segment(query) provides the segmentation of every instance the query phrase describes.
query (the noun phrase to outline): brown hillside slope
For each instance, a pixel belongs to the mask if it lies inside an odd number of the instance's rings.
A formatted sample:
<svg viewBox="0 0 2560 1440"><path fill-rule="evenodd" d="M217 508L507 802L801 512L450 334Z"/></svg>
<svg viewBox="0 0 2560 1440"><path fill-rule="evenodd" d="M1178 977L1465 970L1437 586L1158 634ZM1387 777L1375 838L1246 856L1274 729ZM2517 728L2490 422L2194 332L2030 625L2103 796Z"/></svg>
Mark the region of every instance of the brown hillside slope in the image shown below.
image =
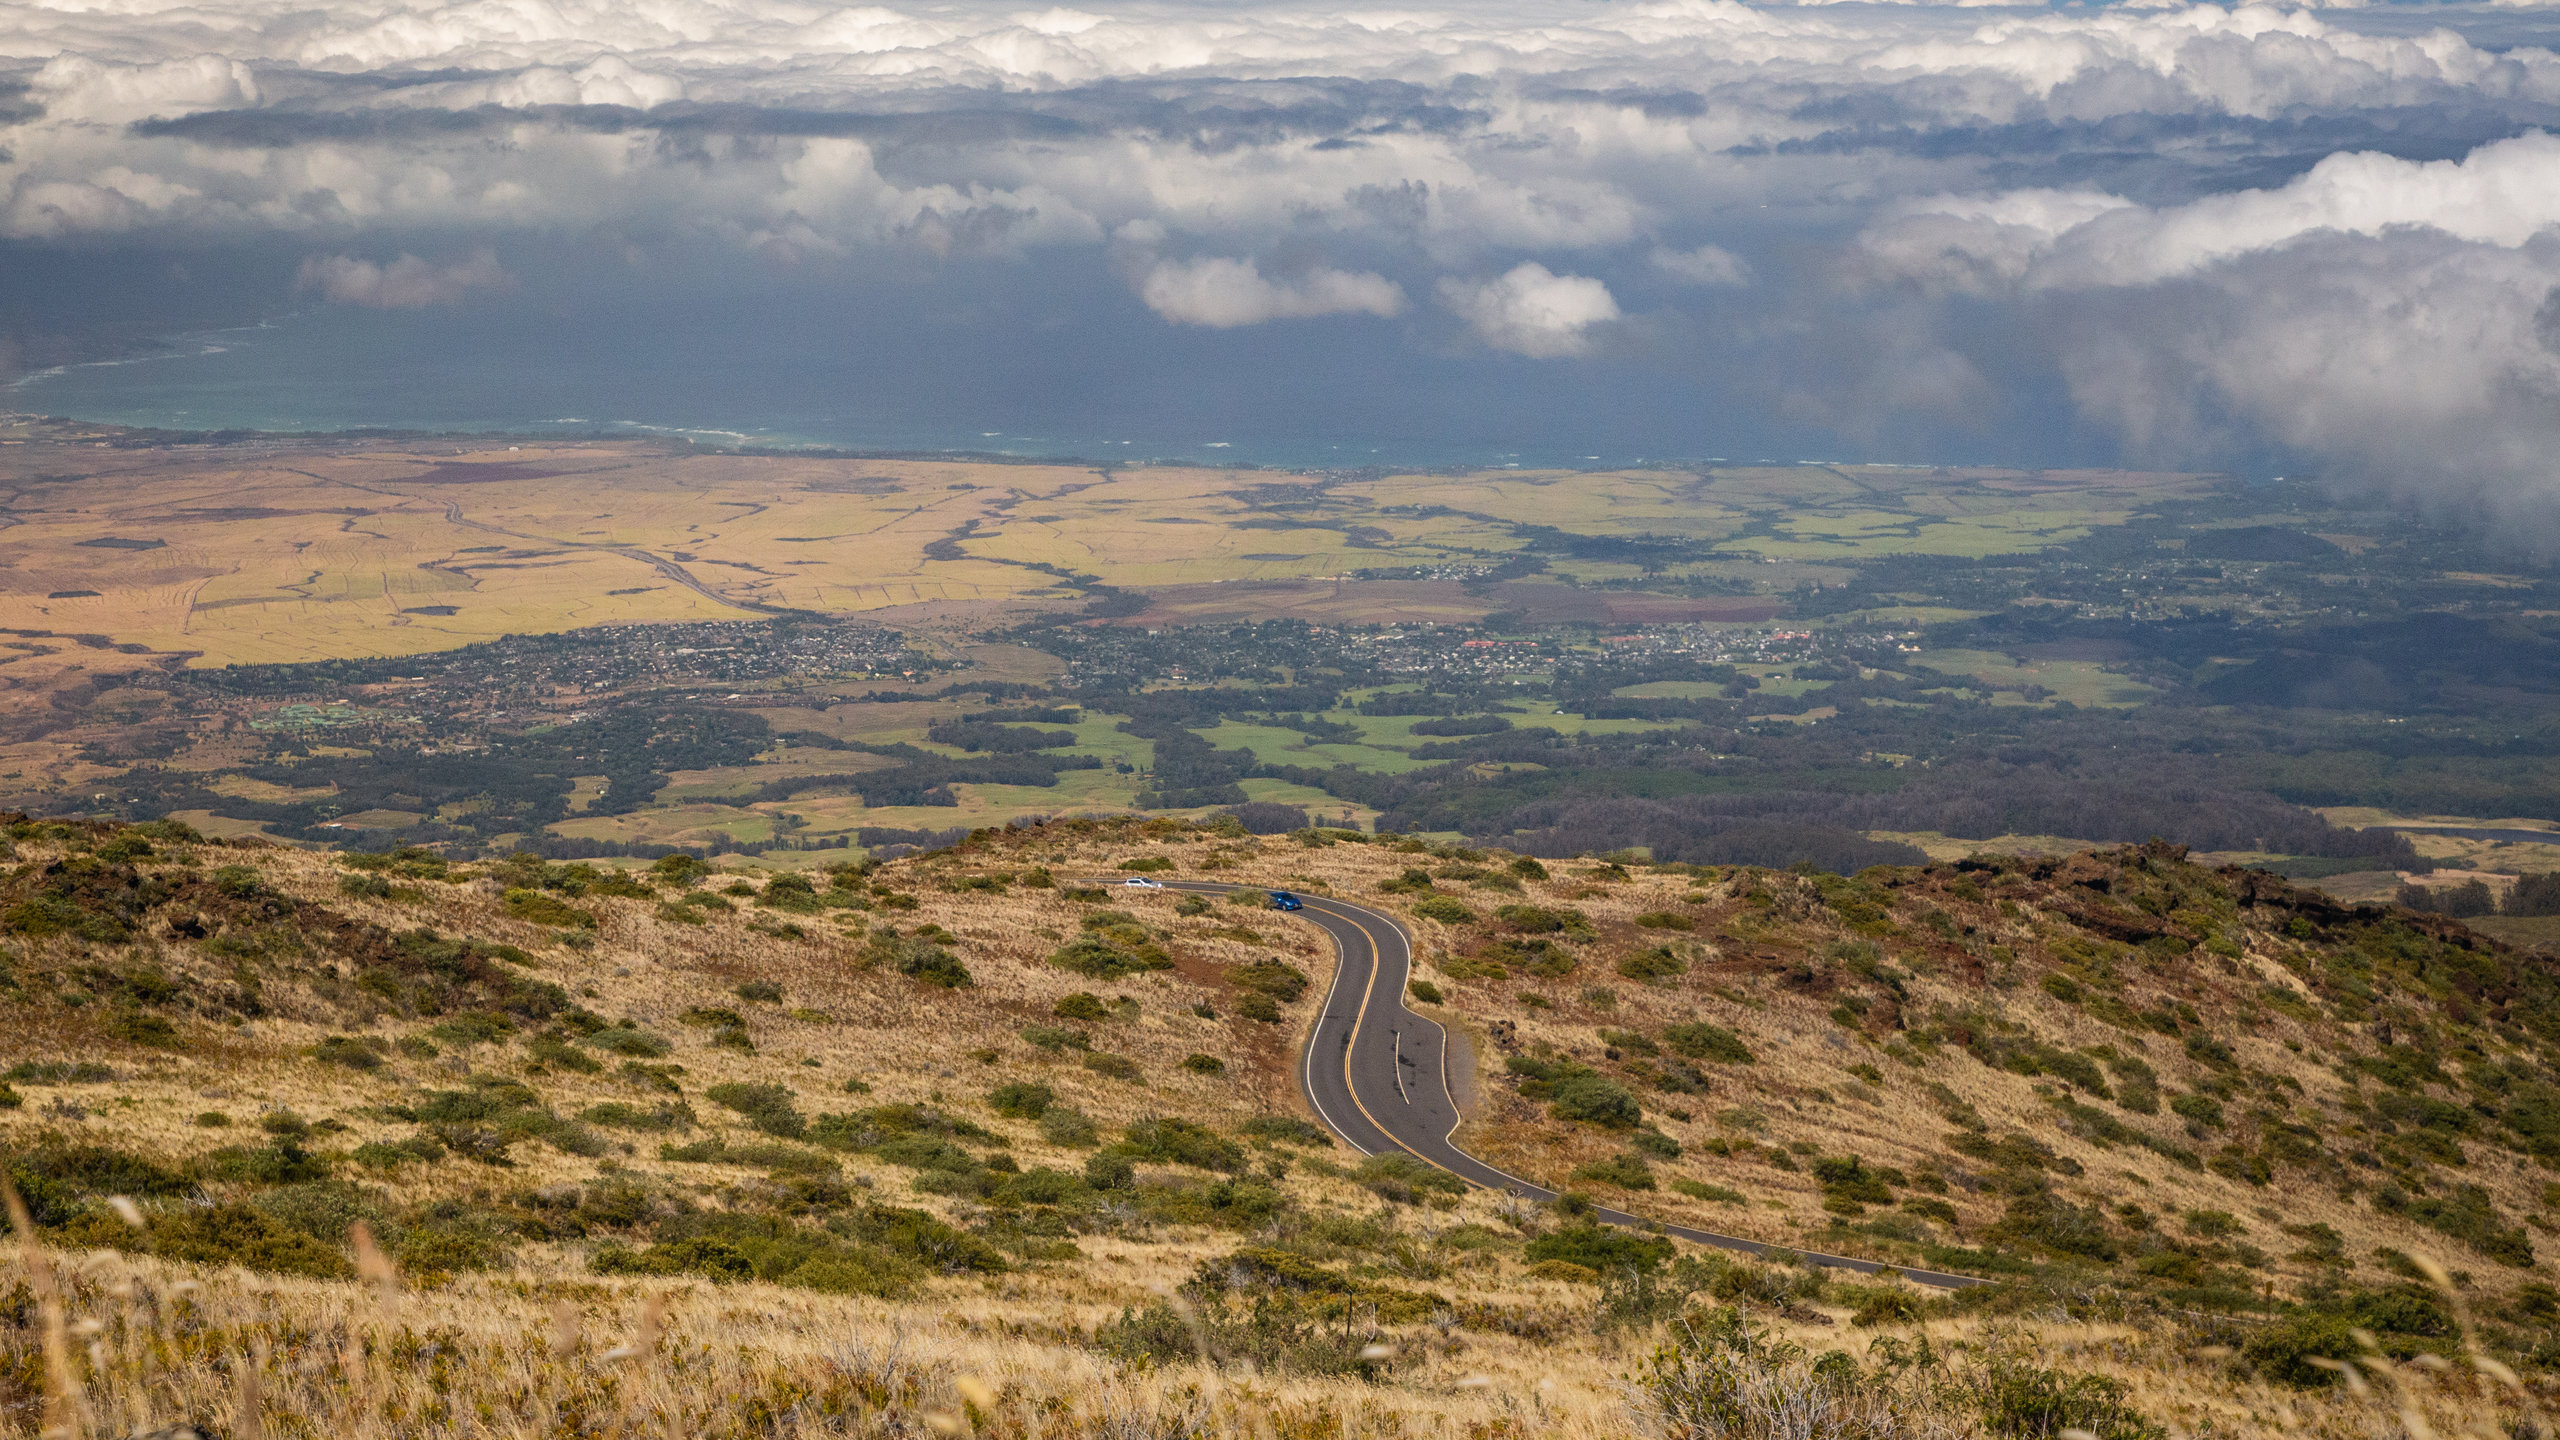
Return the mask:
<svg viewBox="0 0 2560 1440"><path fill-rule="evenodd" d="M49 1246L78 1253L72 1299L134 1336L197 1334L129 1362L158 1378L128 1392L89 1374L92 1426L132 1423L149 1393L231 1414L239 1356L267 1344L281 1411L322 1430L409 1405L442 1434L475 1406L519 1429L604 1434L644 1413L717 1434L879 1427L957 1415L996 1434L1292 1432L1632 1434L1679 1418L1679 1384L1625 1378L1654 1335L1707 1365L1723 1304L1867 1359L1857 1399L1961 1430L2020 1433L1993 1393L2023 1374L2096 1374L2124 1405L2186 1428L2288 1411L2309 1429L2365 1423L2305 1355L2463 1353L2454 1303L2409 1280L2413 1256L2441 1255L2485 1345L2535 1375L2550 1360L2560 984L2548 966L2436 918L2335 904L2259 873L2203 869L2167 848L1830 876L1554 861L1329 831L1268 838L1168 821L1076 822L978 834L954 851L797 877L328 855L200 842L173 828L18 823L1 888L9 1172ZM1470 1036L1479 1071L1463 1143L1518 1172L1666 1219L1793 1245L1987 1273L2008 1283L1952 1299L1692 1255L1338 1150L1310 1127L1295 1088L1295 1045L1333 964L1311 928L1261 907L1075 884L1134 865L1190 877L1325 891L1403 913L1417 935L1417 1008ZM440 1379L345 1372L334 1326L492 1361ZM18 1308L0 1407L33 1430L41 1310ZM353 1288L361 1220L415 1291L384 1312ZM621 1390L607 1349L634 1340L658 1300L674 1318ZM1975 1346L1954 1368L1908 1367L1918 1323ZM180 1276L242 1272L233 1283L170 1302ZM1999 1326L2014 1312L2049 1318L2032 1338ZM2079 1428L2142 1434L2091 1411Z"/></svg>

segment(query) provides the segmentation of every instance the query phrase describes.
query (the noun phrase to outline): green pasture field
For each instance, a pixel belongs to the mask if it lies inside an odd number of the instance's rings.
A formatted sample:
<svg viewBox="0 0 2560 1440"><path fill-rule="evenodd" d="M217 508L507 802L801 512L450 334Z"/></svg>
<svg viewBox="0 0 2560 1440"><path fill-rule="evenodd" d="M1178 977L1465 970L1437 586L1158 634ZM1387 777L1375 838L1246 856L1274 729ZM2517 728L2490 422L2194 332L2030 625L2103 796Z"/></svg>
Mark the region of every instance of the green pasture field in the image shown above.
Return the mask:
<svg viewBox="0 0 2560 1440"><path fill-rule="evenodd" d="M1424 765L1403 750L1370 744L1317 742L1299 732L1230 720L1214 728L1195 731L1216 748L1249 748L1263 763L1326 768L1343 763L1382 773L1401 773ZM1375 717L1342 717L1367 719Z"/></svg>
<svg viewBox="0 0 2560 1440"><path fill-rule="evenodd" d="M2015 691L2002 691L1994 697L1993 704L2049 704L2053 699L2084 707L2131 708L2154 698L2159 692L2144 684L2110 672L2092 661L2023 661L1992 651L1950 649L1926 651L1912 657L1914 664L1944 673L1970 675L1996 685L2040 686L2054 693L2048 702L2027 701Z"/></svg>
<svg viewBox="0 0 2560 1440"><path fill-rule="evenodd" d="M1611 691L1611 695L1627 698L1651 698L1684 699L1716 698L1721 696L1724 687L1720 683L1699 681L1658 681L1619 687Z"/></svg>

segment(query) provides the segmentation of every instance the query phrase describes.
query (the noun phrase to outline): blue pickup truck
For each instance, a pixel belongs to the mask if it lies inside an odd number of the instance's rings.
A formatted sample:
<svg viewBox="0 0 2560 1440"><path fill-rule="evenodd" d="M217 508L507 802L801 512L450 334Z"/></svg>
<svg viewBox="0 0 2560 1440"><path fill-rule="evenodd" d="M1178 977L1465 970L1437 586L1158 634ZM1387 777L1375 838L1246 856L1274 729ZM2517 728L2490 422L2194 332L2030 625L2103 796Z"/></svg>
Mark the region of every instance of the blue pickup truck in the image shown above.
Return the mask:
<svg viewBox="0 0 2560 1440"><path fill-rule="evenodd" d="M1274 909L1284 911L1296 911L1302 909L1302 902L1293 894L1284 890L1270 892L1270 906Z"/></svg>

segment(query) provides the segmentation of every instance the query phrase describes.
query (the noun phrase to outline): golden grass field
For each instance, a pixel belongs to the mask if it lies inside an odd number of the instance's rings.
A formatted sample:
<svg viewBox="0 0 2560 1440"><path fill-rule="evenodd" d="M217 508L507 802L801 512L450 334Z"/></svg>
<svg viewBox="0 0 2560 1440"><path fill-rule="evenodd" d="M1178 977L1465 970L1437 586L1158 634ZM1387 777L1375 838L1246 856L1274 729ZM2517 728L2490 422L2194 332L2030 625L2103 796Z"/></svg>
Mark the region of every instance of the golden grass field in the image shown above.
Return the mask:
<svg viewBox="0 0 2560 1440"><path fill-rule="evenodd" d="M1070 599L1065 572L1164 594L1171 621L1297 614L1325 621L1467 619L1488 610L1445 582L1374 582L1354 595L1306 583L1366 568L1499 563L1523 544L1515 525L1554 526L1592 535L1673 535L1790 561L1910 552L1975 555L2053 546L2210 483L2194 477L2102 472L1933 472L1872 467L1407 476L1340 482L1273 472L697 454L639 442L473 444L315 440L128 449L24 420L0 427L0 497L12 523L0 545L0 627L25 636L11 665L40 671L45 637L96 636L140 651L92 655L91 668L184 654L193 665L412 654L498 637L615 623L745 618L775 610L983 618ZM1555 571L1582 581L1636 578L1639 569L1615 562L1561 561Z"/></svg>
<svg viewBox="0 0 2560 1440"><path fill-rule="evenodd" d="M1670 1220L1789 1245L1899 1259L1997 1237L2014 1174L1947 1148L1967 1134L2042 1147L2051 1197L2094 1213L2126 1249L2229 1275L2218 1294L2310 1295L2324 1285L2388 1287L2421 1256L2441 1259L2455 1304L2513 1328L2549 1275L2560 1186L2513 1152L2469 1137L2415 1161L2370 1110L2390 1093L2339 1065L2370 1038L2309 993L2332 953L2288 928L2300 891L2220 903L2211 872L2135 850L1967 875L1945 866L1858 891L1790 874L1557 864L1546 877L1515 875L1505 856L1402 842L1307 844L1163 821L1053 824L879 867L823 905L732 875L610 884L566 867L358 869L319 853L159 840L139 855L110 828L21 826L6 900L10 1155L100 1144L209 1168L192 1195L147 1201L154 1227L196 1205L307 1191L426 1226L441 1205L505 1235L498 1268L368 1282L182 1264L93 1208L32 1252L67 1297L52 1418L42 1419L47 1324L41 1284L0 1315L0 1413L14 1430L124 1436L185 1418L221 1435L782 1434L1629 1436L1692 1432L1642 1380L1655 1347L1689 1333L1578 1268L1521 1254L1552 1223L1495 1194L1396 1190L1337 1149L1255 1139L1256 1117L1300 1117L1295 1047L1333 963L1315 931L1273 911L1113 889L1106 900L1161 944L1172 967L1098 982L1043 962L1098 912L1039 885L1161 860L1178 875L1325 891L1404 912L1441 1003L1420 1008L1468 1036L1475 1071L1464 1143L1516 1172ZM943 1186L882 1150L825 1155L837 1198L793 1190L771 1161L671 1160L651 1132L532 1130L494 1165L457 1150L368 1169L417 1130L401 1111L439 1092L521 1085L551 1118L671 1100L535 1021L472 1038L366 978L363 938L422 925L523 951L502 973L550 984L598 1019L672 1041L665 1080L692 1114L667 1140L763 1143L751 1118L707 1097L720 1084L781 1086L810 1112L908 1104L967 1120L1025 1169L1073 1170L1092 1149L989 1107L997 1085L1038 1083L1111 1135L1167 1114L1233 1137L1279 1209L1250 1223L1215 1220L1197 1168L1143 1161L1125 1198L993 1269L925 1275L885 1296L590 1269L627 1232L577 1221L581 1193L642 1192L708 1214L823 1216L829 1206L904 1206L999 1236L1032 1211ZM2176 1434L2522 1434L2544 1378L2513 1391L2451 1337L2401 1364L2370 1356L2357 1385L2298 1389L2244 1373L2228 1352L2268 1322L2192 1314L2128 1269L2064 1267L2011 1303L1875 1308L1877 1289L1754 1280L1773 1339L1862 1358L1866 1422L1745 1434L2023 1434L1955 1397L2012 1362L2113 1379L2132 1408ZM2480 1193L2537 1253L2520 1269L2339 1187L2352 1168L2287 1169L2263 1185L2237 1167L2192 1168L2072 1117L2088 1082L1988 1066L1943 1038L1949 1014L2062 1051L2146 1057L2162 1098L2221 1093L2215 1127L2120 1107L2103 1113L2203 1151L2287 1124ZM1336 1317L1382 1354L1378 1379L1259 1370L1213 1352L1124 1364L1093 1348L1097 1327L1158 1304L1239 1247L1277 1244L1447 1312ZM1574 1062L1636 1087L1650 1132L1674 1143L1635 1190L1574 1172L1627 1154L1627 1132L1559 1122L1503 1072L1510 1056ZM2173 961L2089 940L2091 880L2111 877L2119 895L2182 886L2177 924L2225 943ZM273 1188L223 1176L221 1156L264 1132L301 1135L338 1177ZM1562 974L1523 969L1502 903L1575 911L1588 930ZM120 940L43 932L51 896L160 895ZM2464 1026L2403 996L2385 1005L2396 1025L2530 1064L2542 1052L2519 1030ZM1753 1055L1691 1066L1699 1094L1653 1088L1673 1026L1721 1025ZM948 947L973 983L934 989L878 959L891 929ZM1901 1177L1902 1207L1842 1204L1813 1164L1840 1155ZM1244 964L1276 956L1311 982L1269 1022L1242 1019ZM1102 1017L1071 1022L1114 1067L1025 1041L1080 992ZM2121 1016L2176 1002L2227 1052L2194 1051ZM1945 1371L1887 1371L1870 1342L1930 1337ZM1754 1373L1802 1401L1812 1373L1773 1350Z"/></svg>

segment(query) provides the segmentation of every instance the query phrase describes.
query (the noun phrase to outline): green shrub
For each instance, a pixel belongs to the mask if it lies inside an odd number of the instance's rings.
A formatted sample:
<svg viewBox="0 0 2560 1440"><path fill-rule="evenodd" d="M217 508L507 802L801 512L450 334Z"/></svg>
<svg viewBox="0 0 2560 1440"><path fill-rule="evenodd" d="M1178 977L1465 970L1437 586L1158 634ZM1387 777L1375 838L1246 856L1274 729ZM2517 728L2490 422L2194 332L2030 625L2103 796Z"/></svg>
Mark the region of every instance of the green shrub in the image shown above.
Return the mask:
<svg viewBox="0 0 2560 1440"><path fill-rule="evenodd" d="M352 1275L352 1265L336 1248L285 1226L246 1204L230 1203L207 1206L186 1206L152 1215L146 1234L148 1250L165 1260L216 1266L237 1265L258 1272L337 1280Z"/></svg>
<svg viewBox="0 0 2560 1440"><path fill-rule="evenodd" d="M793 1093L779 1084L733 1083L709 1086L703 1093L705 1098L746 1118L752 1127L765 1134L792 1139L800 1138L808 1133L808 1120L795 1106Z"/></svg>
<svg viewBox="0 0 2560 1440"><path fill-rule="evenodd" d="M1641 928L1685 932L1694 930L1695 922L1690 916L1676 912L1654 911L1636 915L1634 923Z"/></svg>
<svg viewBox="0 0 2560 1440"><path fill-rule="evenodd" d="M1088 992L1075 992L1061 999L1053 1008L1053 1014L1061 1018L1088 1021L1102 1021L1109 1018L1109 1010L1099 997Z"/></svg>
<svg viewBox="0 0 2560 1440"><path fill-rule="evenodd" d="M1664 981L1687 973L1688 963L1667 947L1655 947L1623 956L1615 965L1616 972L1624 977L1648 983Z"/></svg>
<svg viewBox="0 0 2560 1440"><path fill-rule="evenodd" d="M1756 1056L1732 1031L1713 1023L1701 1021L1674 1025L1666 1028L1662 1036L1663 1043L1675 1053L1689 1059L1718 1063L1739 1064L1755 1063Z"/></svg>
<svg viewBox="0 0 2560 1440"><path fill-rule="evenodd" d="M2004 1218L1989 1231L1991 1239L2111 1263L2118 1257L2119 1249L2100 1214L2093 1207L2075 1204L2041 1188L2011 1197Z"/></svg>
<svg viewBox="0 0 2560 1440"><path fill-rule="evenodd" d="M1176 868L1174 861L1163 857L1151 856L1124 860L1116 866L1120 871L1129 872L1148 873L1172 871Z"/></svg>
<svg viewBox="0 0 2560 1440"><path fill-rule="evenodd" d="M1246 1157L1240 1146L1193 1121L1162 1117L1139 1122L1127 1131L1125 1140L1112 1149L1133 1159L1157 1163L1172 1163L1235 1174L1245 1169Z"/></svg>
<svg viewBox="0 0 2560 1440"><path fill-rule="evenodd" d="M627 1057L659 1058L672 1052L673 1044L660 1036L627 1025L593 1032L583 1037L583 1042L591 1047Z"/></svg>
<svg viewBox="0 0 2560 1440"><path fill-rule="evenodd" d="M975 983L965 966L952 952L928 940L884 934L874 938L864 949L865 962L885 965L898 973L930 986L953 989L970 987Z"/></svg>
<svg viewBox="0 0 2560 1440"><path fill-rule="evenodd" d="M1186 1056L1181 1065L1183 1069L1206 1075L1222 1074L1226 1068L1223 1060L1217 1057L1201 1053L1193 1053Z"/></svg>
<svg viewBox="0 0 2560 1440"><path fill-rule="evenodd" d="M1296 1117L1280 1116L1258 1116L1245 1121L1238 1127L1242 1133L1264 1139L1297 1145L1332 1148L1334 1142L1330 1134L1317 1125Z"/></svg>
<svg viewBox="0 0 2560 1440"><path fill-rule="evenodd" d="M1303 996L1311 982L1305 973L1275 958L1267 958L1229 968L1227 979L1240 989L1254 995L1265 996L1279 1003L1293 1003Z"/></svg>
<svg viewBox="0 0 2560 1440"><path fill-rule="evenodd" d="M1087 1148L1099 1143L1099 1132L1091 1118L1075 1107L1051 1104L1040 1115L1040 1128L1043 1139L1054 1145L1069 1148Z"/></svg>
<svg viewBox="0 0 2560 1440"><path fill-rule="evenodd" d="M387 1061L388 1042L375 1036L328 1036L315 1045L310 1053L315 1060L357 1070L372 1070L381 1068Z"/></svg>
<svg viewBox="0 0 2560 1440"><path fill-rule="evenodd" d="M1079 937L1048 956L1048 963L1092 979L1110 981L1134 973L1172 968L1172 959L1161 947L1149 942L1120 946L1098 934L1087 934Z"/></svg>
<svg viewBox="0 0 2560 1440"><path fill-rule="evenodd" d="M1690 1198L1706 1202L1724 1204L1744 1204L1748 1201L1741 1192L1722 1186L1685 1178L1670 1181L1670 1188Z"/></svg>
<svg viewBox="0 0 2560 1440"><path fill-rule="evenodd" d="M378 1172L393 1172L410 1163L440 1159L446 1152L446 1147L430 1134L420 1134L400 1140L387 1142L367 1142L356 1147L349 1157L359 1165Z"/></svg>
<svg viewBox="0 0 2560 1440"><path fill-rule="evenodd" d="M1239 1018L1265 1023L1278 1023L1284 1016L1277 1002L1267 995L1259 994L1247 994L1238 1001L1235 1011Z"/></svg>
<svg viewBox="0 0 2560 1440"><path fill-rule="evenodd" d="M621 1129L660 1132L691 1128L695 1118L690 1108L681 1104L665 1104L645 1108L617 1101L598 1104L580 1112L579 1118L588 1123Z"/></svg>
<svg viewBox="0 0 2560 1440"><path fill-rule="evenodd" d="M1107 1151L1088 1157L1083 1169L1083 1177L1087 1185L1098 1191L1129 1190L1135 1187L1135 1162L1128 1156Z"/></svg>
<svg viewBox="0 0 2560 1440"><path fill-rule="evenodd" d="M252 867L235 864L219 867L212 873L211 880L216 891L227 898L243 900L258 898L268 892L259 871Z"/></svg>
<svg viewBox="0 0 2560 1440"><path fill-rule="evenodd" d="M2475 1251L2500 1264L2521 1269L2534 1265L2534 1251L2523 1228L2505 1224L2485 1189L2477 1185L2461 1185L2446 1195L2425 1197L2410 1203L2406 1212L2411 1219L2468 1244Z"/></svg>
<svg viewBox="0 0 2560 1440"><path fill-rule="evenodd" d="M540 890L513 888L504 892L503 903L509 916L529 923L554 927L586 930L596 928L600 923L597 916Z"/></svg>
<svg viewBox="0 0 2560 1440"><path fill-rule="evenodd" d="M337 888L340 894L353 898L389 900L401 895L403 891L382 875L360 874L349 874L339 877ZM416 896L417 892L409 890L408 895Z"/></svg>
<svg viewBox="0 0 2560 1440"><path fill-rule="evenodd" d="M110 1036L128 1043L156 1048L173 1049L181 1045L181 1038L170 1020L138 1009L126 1008L118 1011L110 1017L105 1028Z"/></svg>
<svg viewBox="0 0 2560 1440"><path fill-rule="evenodd" d="M2040 1440L2070 1430L2086 1431L2104 1440L2162 1440L2168 1430L2146 1419L2127 1402L2127 1387L2112 1378L2088 1374L2073 1374L2038 1366L2011 1352L1999 1351L1988 1364L1969 1372L1967 1392L1986 1429L1994 1435Z"/></svg>
<svg viewBox="0 0 2560 1440"><path fill-rule="evenodd" d="M1034 1047L1054 1053L1069 1049L1084 1051L1091 1049L1090 1037L1082 1032L1063 1028L1035 1024L1023 1027L1020 1033L1022 1038Z"/></svg>
<svg viewBox="0 0 2560 1440"><path fill-rule="evenodd" d="M766 1142L733 1145L718 1137L708 1137L683 1146L661 1145L660 1158L672 1162L726 1164L753 1167L790 1174L835 1174L841 1169L837 1161L825 1154L795 1146Z"/></svg>
<svg viewBox="0 0 2560 1440"><path fill-rule="evenodd" d="M712 867L700 857L680 852L661 857L650 865L650 873L664 881L675 884L690 884L713 873Z"/></svg>
<svg viewBox="0 0 2560 1440"><path fill-rule="evenodd" d="M1649 1274L1671 1258L1675 1248L1669 1239L1585 1221L1563 1227L1531 1239L1523 1254L1530 1263L1554 1260L1580 1265L1603 1275L1624 1269Z"/></svg>
<svg viewBox="0 0 2560 1440"><path fill-rule="evenodd" d="M593 1273L609 1275L694 1275L724 1284L755 1279L754 1266L740 1250L723 1240L694 1235L677 1241L657 1243L638 1253L612 1245L601 1248L590 1259L589 1268Z"/></svg>
<svg viewBox="0 0 2560 1440"><path fill-rule="evenodd" d="M2343 1362L2352 1359L2362 1351L2352 1333L2354 1326L2342 1316L2318 1314L2297 1314L2251 1332L2241 1347L2241 1359L2260 1376L2273 1382L2300 1388L2311 1388L2336 1382L2337 1372L2311 1363L2314 1358Z"/></svg>
<svg viewBox="0 0 2560 1440"><path fill-rule="evenodd" d="M1855 1155L1815 1158L1810 1167L1827 1201L1850 1204L1889 1204L1893 1197L1885 1178Z"/></svg>
<svg viewBox="0 0 2560 1440"><path fill-rule="evenodd" d="M1463 903L1452 897L1434 894L1413 903L1412 910L1416 915L1442 923L1454 925L1471 923L1478 918L1475 912Z"/></svg>
<svg viewBox="0 0 2560 1440"><path fill-rule="evenodd" d="M1085 1069L1109 1078L1130 1082L1140 1082L1142 1077L1140 1068L1135 1061L1126 1056L1104 1052L1089 1052L1080 1060Z"/></svg>
<svg viewBox="0 0 2560 1440"><path fill-rule="evenodd" d="M1906 1290L1895 1286L1862 1287L1852 1296L1855 1305L1849 1320L1852 1326L1863 1328L1914 1323L1923 1317L1920 1302Z"/></svg>
<svg viewBox="0 0 2560 1440"><path fill-rule="evenodd" d="M757 1003L781 1003L785 997L785 993L779 985L771 982L758 980L745 982L735 987L733 991L740 999Z"/></svg>
<svg viewBox="0 0 2560 1440"><path fill-rule="evenodd" d="M90 1202L117 1194L143 1200L183 1195L193 1188L193 1180L182 1171L107 1146L71 1143L45 1135L25 1148L0 1153L0 1167L22 1198L36 1224L50 1228L67 1222Z"/></svg>
<svg viewBox="0 0 2560 1440"><path fill-rule="evenodd" d="M582 1074L600 1074L605 1067L601 1062L559 1038L551 1036L537 1036L528 1042L528 1053L536 1062Z"/></svg>
<svg viewBox="0 0 2560 1440"><path fill-rule="evenodd" d="M109 1083L117 1079L117 1072L108 1066L97 1062L22 1061L11 1066L0 1078L19 1083L52 1085Z"/></svg>
<svg viewBox="0 0 2560 1440"><path fill-rule="evenodd" d="M1454 1196L1465 1193L1465 1183L1457 1176L1401 1151L1385 1151L1365 1158L1354 1172L1354 1178L1380 1197L1402 1205L1419 1203L1431 1194Z"/></svg>
<svg viewBox="0 0 2560 1440"><path fill-rule="evenodd" d="M1413 999L1420 1003L1437 1005L1444 1002L1444 996L1435 983L1425 980L1415 979L1408 982L1408 992Z"/></svg>
<svg viewBox="0 0 2560 1440"><path fill-rule="evenodd" d="M1635 1096L1622 1085L1596 1075L1583 1074L1555 1081L1548 1093L1551 1112L1557 1119L1592 1124L1611 1129L1631 1129L1642 1120L1641 1106Z"/></svg>
<svg viewBox="0 0 2560 1440"><path fill-rule="evenodd" d="M1010 1118L1037 1120L1043 1117L1056 1100L1050 1086L1033 1082L1016 1082L1000 1086L989 1094L988 1103L996 1114Z"/></svg>

